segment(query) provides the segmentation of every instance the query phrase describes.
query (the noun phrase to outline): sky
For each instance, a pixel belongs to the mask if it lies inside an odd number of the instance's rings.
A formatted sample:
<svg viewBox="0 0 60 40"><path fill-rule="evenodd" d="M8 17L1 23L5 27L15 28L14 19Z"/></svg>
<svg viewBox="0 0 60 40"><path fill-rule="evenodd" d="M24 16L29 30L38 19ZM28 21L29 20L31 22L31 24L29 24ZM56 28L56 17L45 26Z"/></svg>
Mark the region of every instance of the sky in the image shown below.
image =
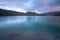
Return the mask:
<svg viewBox="0 0 60 40"><path fill-rule="evenodd" d="M8 10L12 10L22 12L32 11L40 13L42 12L55 11L60 11L60 0L0 0L0 8L7 9Z"/></svg>

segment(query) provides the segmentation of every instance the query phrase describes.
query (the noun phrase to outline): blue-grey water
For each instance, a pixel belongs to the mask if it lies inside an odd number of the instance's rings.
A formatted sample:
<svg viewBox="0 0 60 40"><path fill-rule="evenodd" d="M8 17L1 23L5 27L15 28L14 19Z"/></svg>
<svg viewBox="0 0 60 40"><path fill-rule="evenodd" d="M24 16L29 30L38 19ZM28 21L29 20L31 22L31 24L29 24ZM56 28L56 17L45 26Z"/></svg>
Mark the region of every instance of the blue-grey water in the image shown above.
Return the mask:
<svg viewBox="0 0 60 40"><path fill-rule="evenodd" d="M58 16L1 16L0 19L0 37L1 35L0 39L4 40L5 37L3 36L8 34L7 33L9 34L10 33L23 32L33 32L42 33L40 32L45 33L47 33L53 35L53 34L58 35L60 35L60 17Z"/></svg>
<svg viewBox="0 0 60 40"><path fill-rule="evenodd" d="M53 31L57 33L57 32L60 33L60 32L58 32L60 27L60 17L57 16L6 16L4 17L4 16L3 17L0 17L0 27L2 32L5 32L6 31L7 32L7 31L10 32L10 31L25 31L26 30L26 31L44 31L45 32L45 31L48 31L49 32L51 31L51 32ZM58 31L57 31L58 30Z"/></svg>

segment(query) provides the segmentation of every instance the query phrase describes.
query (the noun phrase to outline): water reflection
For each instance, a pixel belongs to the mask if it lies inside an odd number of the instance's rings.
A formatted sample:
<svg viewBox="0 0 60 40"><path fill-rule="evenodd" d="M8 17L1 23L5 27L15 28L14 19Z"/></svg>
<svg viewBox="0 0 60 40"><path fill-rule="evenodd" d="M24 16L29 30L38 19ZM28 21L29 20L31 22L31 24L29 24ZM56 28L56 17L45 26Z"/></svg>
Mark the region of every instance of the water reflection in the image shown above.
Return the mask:
<svg viewBox="0 0 60 40"><path fill-rule="evenodd" d="M37 22L45 24L47 23L50 24L57 24L58 25L59 24L60 26L60 17L56 16L6 16L4 17L0 17L0 23L4 23L4 22L8 24L9 23L18 23L29 22L27 23L32 22Z"/></svg>
<svg viewBox="0 0 60 40"><path fill-rule="evenodd" d="M0 30L2 30L2 32L6 32L4 31L8 30L8 32L15 31L38 31L49 32L53 32L60 33L59 30L60 32L60 17L56 16L8 16L4 17L0 17ZM55 30L55 31L54 32L54 30Z"/></svg>

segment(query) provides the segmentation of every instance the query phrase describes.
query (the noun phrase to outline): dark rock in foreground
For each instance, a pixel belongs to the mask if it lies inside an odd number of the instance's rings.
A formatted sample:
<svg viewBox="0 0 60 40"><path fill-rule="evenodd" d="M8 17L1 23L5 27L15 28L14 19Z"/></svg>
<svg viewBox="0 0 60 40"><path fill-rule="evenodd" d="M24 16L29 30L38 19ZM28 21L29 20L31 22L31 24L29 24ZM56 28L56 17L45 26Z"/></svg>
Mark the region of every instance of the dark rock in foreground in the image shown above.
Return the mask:
<svg viewBox="0 0 60 40"><path fill-rule="evenodd" d="M35 32L20 32L16 33L10 32L12 33L8 33L2 34L5 36L1 36L0 34L0 40L60 40L60 35L56 35L54 34L52 35L47 33L43 33Z"/></svg>

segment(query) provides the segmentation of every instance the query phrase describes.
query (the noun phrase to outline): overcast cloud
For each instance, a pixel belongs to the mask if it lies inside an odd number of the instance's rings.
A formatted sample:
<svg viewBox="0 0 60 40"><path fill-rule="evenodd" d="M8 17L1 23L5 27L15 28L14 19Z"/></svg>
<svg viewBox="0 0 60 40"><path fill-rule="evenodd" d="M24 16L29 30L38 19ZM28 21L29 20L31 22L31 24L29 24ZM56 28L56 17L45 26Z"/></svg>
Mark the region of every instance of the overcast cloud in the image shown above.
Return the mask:
<svg viewBox="0 0 60 40"><path fill-rule="evenodd" d="M60 11L60 0L0 0L0 8L11 10L19 11L20 12L33 11L40 12L53 11Z"/></svg>

